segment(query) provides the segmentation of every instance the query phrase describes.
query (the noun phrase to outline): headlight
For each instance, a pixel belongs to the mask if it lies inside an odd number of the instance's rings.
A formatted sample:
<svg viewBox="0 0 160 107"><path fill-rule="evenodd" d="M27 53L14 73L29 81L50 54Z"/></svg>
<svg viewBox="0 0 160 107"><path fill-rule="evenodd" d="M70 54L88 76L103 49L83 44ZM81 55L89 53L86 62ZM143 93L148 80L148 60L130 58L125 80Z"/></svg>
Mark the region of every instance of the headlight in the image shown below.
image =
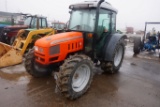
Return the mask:
<svg viewBox="0 0 160 107"><path fill-rule="evenodd" d="M37 51L38 51L38 47L36 46L34 46L34 50Z"/></svg>
<svg viewBox="0 0 160 107"><path fill-rule="evenodd" d="M42 54L44 51L44 49L40 47L36 46L34 46L34 50L37 51L41 52Z"/></svg>

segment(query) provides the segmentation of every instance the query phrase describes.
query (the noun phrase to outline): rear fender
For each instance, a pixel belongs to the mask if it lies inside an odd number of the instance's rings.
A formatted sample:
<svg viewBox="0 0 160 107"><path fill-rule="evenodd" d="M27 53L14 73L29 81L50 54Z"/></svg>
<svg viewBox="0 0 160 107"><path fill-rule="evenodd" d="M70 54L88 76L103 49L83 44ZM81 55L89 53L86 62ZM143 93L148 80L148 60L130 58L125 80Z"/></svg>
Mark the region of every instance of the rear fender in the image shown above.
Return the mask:
<svg viewBox="0 0 160 107"><path fill-rule="evenodd" d="M106 61L113 61L113 54L116 47L117 43L119 43L120 40L122 40L126 39L126 36L121 34L112 34L107 38L106 43L106 45L105 43L103 54L105 62Z"/></svg>

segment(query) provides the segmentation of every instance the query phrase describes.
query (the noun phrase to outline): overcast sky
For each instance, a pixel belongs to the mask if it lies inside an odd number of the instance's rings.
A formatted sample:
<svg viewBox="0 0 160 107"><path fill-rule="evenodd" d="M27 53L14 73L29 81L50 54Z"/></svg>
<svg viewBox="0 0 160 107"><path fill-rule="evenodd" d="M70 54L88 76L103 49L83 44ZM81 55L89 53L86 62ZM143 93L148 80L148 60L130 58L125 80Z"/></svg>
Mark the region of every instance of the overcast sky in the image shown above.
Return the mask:
<svg viewBox="0 0 160 107"><path fill-rule="evenodd" d="M160 23L160 0L105 0L111 3L114 7L118 9L117 20L117 28L119 29L123 29L127 26L132 26L136 29L138 29L143 30L145 21L159 21ZM27 13L43 15L48 17L48 19L53 20L57 20L61 21L66 22L69 20L69 12L68 14L69 8L68 10L69 4L71 4L76 2L85 1L83 0L0 0L0 11L17 12Z"/></svg>

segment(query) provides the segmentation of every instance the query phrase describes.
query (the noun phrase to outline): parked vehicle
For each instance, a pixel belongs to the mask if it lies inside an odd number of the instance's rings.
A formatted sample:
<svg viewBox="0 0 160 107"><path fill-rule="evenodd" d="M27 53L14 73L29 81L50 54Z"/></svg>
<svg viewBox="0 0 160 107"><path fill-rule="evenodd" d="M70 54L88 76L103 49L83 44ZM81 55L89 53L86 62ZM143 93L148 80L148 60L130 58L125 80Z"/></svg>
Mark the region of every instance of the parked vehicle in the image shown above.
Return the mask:
<svg viewBox="0 0 160 107"><path fill-rule="evenodd" d="M0 42L6 43L7 44L12 45L16 37L19 30L24 29L30 28L34 29L32 28L37 28L36 21L37 23L37 18L39 18L40 23L39 28L46 28L48 26L47 22L46 17L41 17L41 16L39 17L35 15L22 14L26 17L26 18L24 22L24 25L12 25L4 27L0 35Z"/></svg>
<svg viewBox="0 0 160 107"><path fill-rule="evenodd" d="M146 22L145 25L145 30L144 35L141 39L141 37L135 37L134 40L134 46L133 50L135 55L139 54L141 51L155 51L157 48L159 51L160 47L159 38L158 36L160 35L156 34L157 33L153 30L155 29L152 29L154 33L155 34L150 34L150 32L146 33L147 25L153 24L151 25L156 24L160 24L160 22ZM159 59L160 57L160 52L159 54Z"/></svg>
<svg viewBox="0 0 160 107"><path fill-rule="evenodd" d="M41 77L45 76L49 74L53 71L59 69L59 72L55 73L56 85L61 93L66 97L70 99L75 99L83 95L87 91L91 84L93 78L94 72L93 73L94 66L94 62L98 66L102 68L105 72L116 73L120 68L123 60L125 48L124 43L124 35L116 33L116 18L117 10L113 7L108 2L104 2L104 0L100 0L99 2L95 1L88 1L80 3L70 5L69 7L71 10L71 17L69 23L69 30L68 32L56 34L52 36L42 38L36 41L33 49L29 51L26 56L25 65L26 71L31 75L35 77Z"/></svg>
<svg viewBox="0 0 160 107"><path fill-rule="evenodd" d="M32 17L27 17L31 19L27 19L29 22L34 23L30 25L35 26L32 28L34 29L23 29L19 30L17 35L12 45L13 46L0 42L0 68L21 63L24 54L29 51L29 49L33 48L34 44L36 40L45 36L49 36L55 34L55 30L52 28L46 28L47 26L47 22L45 17L44 17L30 16ZM37 27L36 30L34 27ZM33 19L32 20L32 21L29 20ZM42 29L39 29L40 28Z"/></svg>

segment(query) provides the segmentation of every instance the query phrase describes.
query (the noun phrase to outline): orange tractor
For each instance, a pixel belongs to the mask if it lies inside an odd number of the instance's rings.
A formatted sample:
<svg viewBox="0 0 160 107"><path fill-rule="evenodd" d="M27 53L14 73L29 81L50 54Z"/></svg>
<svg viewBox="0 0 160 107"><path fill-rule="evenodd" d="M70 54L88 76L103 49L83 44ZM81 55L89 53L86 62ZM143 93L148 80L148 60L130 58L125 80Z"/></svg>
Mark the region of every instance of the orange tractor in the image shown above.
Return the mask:
<svg viewBox="0 0 160 107"><path fill-rule="evenodd" d="M87 91L91 84L94 73L93 71L95 66L99 67L106 72L116 73L120 68L123 60L125 48L124 39L125 37L121 34L116 33L116 18L117 10L111 6L108 2L104 2L104 0L100 0L99 2L93 1L89 1L70 5L71 13L70 11L71 16L70 18L68 32L56 34L52 36L42 38L36 41L34 49L30 50L26 57L25 63L25 67L28 73L35 77L40 77L45 76L51 73L52 71L59 70L59 72L55 72L54 75L56 80L56 84L60 92L66 97L70 99L75 99L81 96Z"/></svg>

